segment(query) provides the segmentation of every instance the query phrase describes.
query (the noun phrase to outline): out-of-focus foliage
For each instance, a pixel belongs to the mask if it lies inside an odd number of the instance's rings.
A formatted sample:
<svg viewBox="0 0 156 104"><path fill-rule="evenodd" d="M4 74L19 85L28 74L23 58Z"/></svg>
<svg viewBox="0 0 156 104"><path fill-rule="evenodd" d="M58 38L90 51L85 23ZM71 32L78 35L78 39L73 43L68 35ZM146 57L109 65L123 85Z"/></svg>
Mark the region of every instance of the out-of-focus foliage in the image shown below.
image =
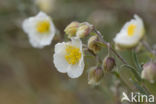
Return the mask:
<svg viewBox="0 0 156 104"><path fill-rule="evenodd" d="M94 58L87 54L86 55L86 66L85 70L83 74L80 78L76 79L70 79L64 74L57 72L53 64L53 54L54 44L59 41L57 37L61 37L66 40L66 38L63 31L66 25L75 20L80 22L87 21L93 24L101 31L104 36L104 39L112 43L112 38L119 32L124 23L132 18L134 14L138 14L139 16L143 18L145 24L146 32L145 36L150 44L155 44L156 40L156 28L155 30L156 24L155 22L156 18L156 0L53 0L51 9L48 13L53 19L54 23L58 30L57 35L55 39L50 46L48 46L42 49L36 49L32 48L28 41L26 34L22 31L21 25L24 19L28 17L36 15L40 11L34 0L1 0L0 3L0 104L117 104L120 100L121 92L127 89L123 86L119 87L121 85L116 78L110 74L105 74L101 87L94 88L88 85L87 75L87 71L91 66L95 65ZM131 72L123 68L121 72L122 78L127 82L129 86L132 86L132 82L129 81L129 78L133 76ZM150 60L149 55L145 52L139 52L138 56L140 63L144 63ZM134 65L134 62L131 51L125 51L120 53L126 58L130 64ZM156 95L156 91L155 87L156 85L152 85L147 82L146 83L151 92ZM100 55L102 57L106 56L107 49L101 51ZM117 59L117 66L115 70L118 70L120 63Z"/></svg>

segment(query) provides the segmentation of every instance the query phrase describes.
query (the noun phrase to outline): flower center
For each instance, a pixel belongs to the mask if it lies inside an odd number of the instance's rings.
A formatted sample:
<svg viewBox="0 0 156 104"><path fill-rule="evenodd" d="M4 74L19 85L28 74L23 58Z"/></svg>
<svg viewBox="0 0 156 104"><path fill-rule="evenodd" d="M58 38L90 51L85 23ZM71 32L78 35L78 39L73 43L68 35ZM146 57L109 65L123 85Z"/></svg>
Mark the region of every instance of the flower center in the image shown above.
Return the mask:
<svg viewBox="0 0 156 104"><path fill-rule="evenodd" d="M42 20L44 21L41 21L37 23L37 27L36 28L39 33L43 34L44 33L48 33L50 29L50 22L46 20Z"/></svg>
<svg viewBox="0 0 156 104"><path fill-rule="evenodd" d="M136 25L132 24L131 23L128 27L128 36L133 36L136 28Z"/></svg>
<svg viewBox="0 0 156 104"><path fill-rule="evenodd" d="M81 54L80 49L75 47L76 46L67 45L66 48L66 53L65 58L68 63L73 65L78 63L81 57Z"/></svg>

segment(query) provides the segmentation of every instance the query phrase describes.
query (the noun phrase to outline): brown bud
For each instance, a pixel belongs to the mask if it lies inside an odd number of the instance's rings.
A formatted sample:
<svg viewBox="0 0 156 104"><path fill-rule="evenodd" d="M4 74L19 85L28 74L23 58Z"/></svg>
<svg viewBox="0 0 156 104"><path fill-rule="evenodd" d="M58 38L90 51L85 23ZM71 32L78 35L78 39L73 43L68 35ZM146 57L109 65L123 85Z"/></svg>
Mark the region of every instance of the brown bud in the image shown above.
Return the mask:
<svg viewBox="0 0 156 104"><path fill-rule="evenodd" d="M152 83L154 83L156 79L156 63L153 62L149 62L143 65L143 70L141 74L141 78L144 79L145 79L151 82Z"/></svg>
<svg viewBox="0 0 156 104"><path fill-rule="evenodd" d="M101 80L102 80L102 79L104 75L103 70L99 67L92 67L89 69L88 76L88 84L93 85L99 85Z"/></svg>
<svg viewBox="0 0 156 104"><path fill-rule="evenodd" d="M101 48L102 47L98 46L97 41L99 40L97 35L93 36L91 36L88 41L88 48L94 52L95 53L97 53Z"/></svg>
<svg viewBox="0 0 156 104"><path fill-rule="evenodd" d="M115 65L115 61L114 58L107 56L106 57L103 62L103 66L104 72L111 72L116 64Z"/></svg>
<svg viewBox="0 0 156 104"><path fill-rule="evenodd" d="M75 36L80 23L75 21L73 22L72 22L66 27L64 31L65 31L65 32L68 36L69 37Z"/></svg>
<svg viewBox="0 0 156 104"><path fill-rule="evenodd" d="M76 34L78 36L76 37L82 38L88 35L89 35L89 34L92 30L93 29L93 25L90 24L86 22L80 24Z"/></svg>

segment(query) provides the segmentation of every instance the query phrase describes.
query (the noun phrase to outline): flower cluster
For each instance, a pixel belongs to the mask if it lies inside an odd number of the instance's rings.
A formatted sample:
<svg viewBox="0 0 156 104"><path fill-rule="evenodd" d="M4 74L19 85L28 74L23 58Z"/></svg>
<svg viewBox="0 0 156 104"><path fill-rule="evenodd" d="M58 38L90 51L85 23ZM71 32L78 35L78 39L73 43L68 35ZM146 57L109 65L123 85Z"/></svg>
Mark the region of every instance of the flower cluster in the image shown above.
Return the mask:
<svg viewBox="0 0 156 104"><path fill-rule="evenodd" d="M68 42L57 43L55 46L54 61L55 66L59 72L66 73L67 73L70 78L76 78L83 74L84 66L85 66L84 61L83 44L80 38L82 38L86 36L91 32L92 27L93 26L88 23L71 22L64 30L68 37L68 38L72 40Z"/></svg>
<svg viewBox="0 0 156 104"><path fill-rule="evenodd" d="M73 37L78 38L82 38L88 35L89 35L89 34L92 30L93 29L93 25L90 24L86 22L82 23L80 23L75 21L71 23L65 28L65 33L67 34L69 38Z"/></svg>
<svg viewBox="0 0 156 104"><path fill-rule="evenodd" d="M95 29L95 27L87 22L82 22L82 23L75 21L73 22L72 22L68 25L67 26L64 31L67 36L68 36L69 40L68 42L64 42L58 43L55 46L53 58L53 62L57 70L62 73L67 73L67 75L71 78L77 78L81 76L83 72L85 67L84 58L84 47L88 51L99 60L97 60L97 65L90 68L88 72L88 83L94 85L98 85L102 79L104 74L105 73L112 72L114 67L116 66L115 60L110 54L110 50L125 64L127 64L121 56L112 48L110 44L103 39L103 37L100 32ZM48 16L43 12L39 12L37 16L31 17L23 21L23 30L28 34L29 40L32 46L36 48L42 48L45 46L50 45L50 44L54 37L56 31L53 22L49 16ZM145 32L144 25L142 20L139 16L135 15L134 14L134 19L131 20L125 24L119 33L115 36L114 40L116 49L119 50L128 49L136 47L143 37ZM156 73L156 65L152 63L149 63L144 65L141 77L144 79L150 80L152 82L155 80L156 76L155 71ZM108 55L101 61L97 54L101 50L102 46L106 46L108 49ZM81 38L85 38L88 39L88 45L84 44ZM85 37L89 37L89 39L87 38Z"/></svg>

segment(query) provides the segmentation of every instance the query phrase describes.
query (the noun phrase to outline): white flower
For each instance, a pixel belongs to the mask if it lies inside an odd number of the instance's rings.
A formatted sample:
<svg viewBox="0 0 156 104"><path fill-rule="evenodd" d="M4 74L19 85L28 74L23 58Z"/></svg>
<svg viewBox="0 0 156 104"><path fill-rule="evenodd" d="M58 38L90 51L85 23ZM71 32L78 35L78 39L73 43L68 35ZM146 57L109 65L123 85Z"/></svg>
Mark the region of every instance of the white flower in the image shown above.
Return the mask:
<svg viewBox="0 0 156 104"><path fill-rule="evenodd" d="M46 13L40 12L36 15L38 16L31 17L27 19L25 19L23 23L23 27L24 31L28 34L29 40L32 46L36 48L43 48L45 46L50 45L51 42L55 34L55 28L53 23L50 17L45 14Z"/></svg>
<svg viewBox="0 0 156 104"><path fill-rule="evenodd" d="M63 73L67 73L70 78L76 78L80 76L83 72L84 68L84 61L83 57L82 42L81 43L80 39L75 39L73 37L71 42L67 42L57 43L55 46L54 61L53 61L55 65L55 66L59 72Z"/></svg>
<svg viewBox="0 0 156 104"><path fill-rule="evenodd" d="M134 16L135 19L133 19L126 23L121 30L116 36L114 39L115 44L120 47L123 48L131 48L136 46L142 38L144 34L144 25L142 20L139 16L135 15Z"/></svg>

